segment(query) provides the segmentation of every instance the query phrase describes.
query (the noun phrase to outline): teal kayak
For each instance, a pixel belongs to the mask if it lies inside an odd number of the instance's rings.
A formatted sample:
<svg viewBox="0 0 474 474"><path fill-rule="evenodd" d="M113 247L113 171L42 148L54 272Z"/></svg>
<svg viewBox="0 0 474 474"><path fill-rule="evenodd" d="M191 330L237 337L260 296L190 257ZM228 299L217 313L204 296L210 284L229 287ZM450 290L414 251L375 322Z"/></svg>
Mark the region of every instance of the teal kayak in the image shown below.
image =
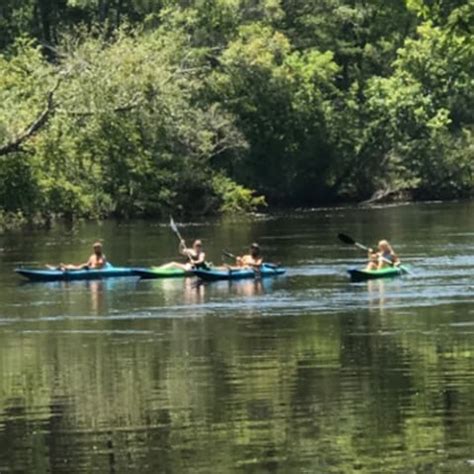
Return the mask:
<svg viewBox="0 0 474 474"><path fill-rule="evenodd" d="M403 266L398 267L389 267L378 270L368 270L352 269L348 270L349 276L350 274L351 281L357 282L375 279L386 278L391 278L400 276L408 273L408 270Z"/></svg>
<svg viewBox="0 0 474 474"><path fill-rule="evenodd" d="M190 276L193 276L193 272L189 272L178 268L168 268L168 269L160 267L150 267L148 268L138 268L134 269L134 274L138 276L143 279L151 279L174 278L182 278Z"/></svg>
<svg viewBox="0 0 474 474"><path fill-rule="evenodd" d="M32 281L61 281L90 280L114 277L124 277L135 276L134 269L129 267L115 267L108 263L104 268L98 269L63 270L55 269L16 268L15 272L24 277Z"/></svg>
<svg viewBox="0 0 474 474"><path fill-rule="evenodd" d="M210 281L223 280L236 280L254 278L258 279L261 278L275 276L284 274L287 271L283 268L268 264L263 264L261 268L257 271L248 267L241 268L221 267L216 267L208 269L199 269L193 270L193 274L202 279Z"/></svg>

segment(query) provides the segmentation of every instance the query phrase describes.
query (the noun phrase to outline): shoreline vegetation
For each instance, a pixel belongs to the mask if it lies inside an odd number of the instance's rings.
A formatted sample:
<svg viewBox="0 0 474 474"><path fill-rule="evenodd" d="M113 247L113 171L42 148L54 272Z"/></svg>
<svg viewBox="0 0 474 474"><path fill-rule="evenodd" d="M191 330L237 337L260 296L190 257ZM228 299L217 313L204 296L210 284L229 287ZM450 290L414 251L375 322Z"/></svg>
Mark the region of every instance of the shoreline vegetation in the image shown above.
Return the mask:
<svg viewBox="0 0 474 474"><path fill-rule="evenodd" d="M472 197L474 180L474 5L462 0L351 1L347 0L198 0L194 2L81 0L51 2L44 0L4 1L0 10L0 229L50 222L58 216L66 220L114 217L132 218L248 212L268 207L311 207L343 202L378 202L386 200L458 199Z"/></svg>
<svg viewBox="0 0 474 474"><path fill-rule="evenodd" d="M394 207L414 205L433 205L466 202L474 202L473 198L446 199L441 200L433 199L420 200L406 199L384 199L374 201L370 200L361 202L335 202L324 205L298 207L294 206L287 207L283 206L266 206L262 208L257 208L243 212L204 214L195 214L189 213L180 215L180 218L191 220L197 219L198 223L202 218L222 219L241 222L245 219L263 218L290 212L310 212L347 209L367 209L384 208L388 209ZM67 218L62 215L46 215L24 216L21 212L13 213L0 212L0 235L10 232L20 231L26 229L35 230L44 229L49 230L57 226L65 226L68 230L89 222L103 223L107 221L114 221L118 223L127 223L136 220L155 223L158 219L159 224L168 227L169 216L127 216L111 214L107 216L93 217L85 217L75 216Z"/></svg>

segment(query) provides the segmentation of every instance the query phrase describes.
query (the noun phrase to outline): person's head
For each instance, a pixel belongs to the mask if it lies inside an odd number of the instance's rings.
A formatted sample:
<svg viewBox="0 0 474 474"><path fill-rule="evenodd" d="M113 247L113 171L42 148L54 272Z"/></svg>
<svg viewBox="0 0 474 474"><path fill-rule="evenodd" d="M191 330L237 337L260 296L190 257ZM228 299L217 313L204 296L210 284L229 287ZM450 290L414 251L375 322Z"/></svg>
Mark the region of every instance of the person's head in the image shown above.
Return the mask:
<svg viewBox="0 0 474 474"><path fill-rule="evenodd" d="M381 240L380 242L379 240L378 247L379 251L385 253L389 252L390 254L392 251L392 250L391 246L387 240Z"/></svg>
<svg viewBox="0 0 474 474"><path fill-rule="evenodd" d="M260 253L260 248L258 243L252 243L250 247L250 253L254 258L259 257Z"/></svg>
<svg viewBox="0 0 474 474"><path fill-rule="evenodd" d="M202 246L203 248L202 241L198 239L194 241L193 246L194 251L198 252L202 252Z"/></svg>
<svg viewBox="0 0 474 474"><path fill-rule="evenodd" d="M99 256L102 255L103 249L102 243L97 241L93 244L93 248L94 254Z"/></svg>

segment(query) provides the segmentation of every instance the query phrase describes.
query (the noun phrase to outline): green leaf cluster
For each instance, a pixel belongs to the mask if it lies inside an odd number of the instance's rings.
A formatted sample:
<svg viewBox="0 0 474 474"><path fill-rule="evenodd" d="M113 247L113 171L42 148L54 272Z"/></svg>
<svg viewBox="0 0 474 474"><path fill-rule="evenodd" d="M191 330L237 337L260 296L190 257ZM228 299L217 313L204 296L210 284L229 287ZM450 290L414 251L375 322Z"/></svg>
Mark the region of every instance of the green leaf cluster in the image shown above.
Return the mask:
<svg viewBox="0 0 474 474"><path fill-rule="evenodd" d="M270 205L313 205L341 200L365 200L376 194L421 198L452 198L472 195L473 183L474 42L472 33L473 3L460 0L379 1L319 0L200 0L192 3L162 0L121 2L77 0L53 4L44 0L6 0L0 11L0 71L0 150L20 136L44 111L52 94L52 109L37 131L0 158L0 202L4 212L23 212L26 216L51 215L98 217L114 214L126 216L157 216L168 212L203 213L254 209L263 203L262 194Z"/></svg>

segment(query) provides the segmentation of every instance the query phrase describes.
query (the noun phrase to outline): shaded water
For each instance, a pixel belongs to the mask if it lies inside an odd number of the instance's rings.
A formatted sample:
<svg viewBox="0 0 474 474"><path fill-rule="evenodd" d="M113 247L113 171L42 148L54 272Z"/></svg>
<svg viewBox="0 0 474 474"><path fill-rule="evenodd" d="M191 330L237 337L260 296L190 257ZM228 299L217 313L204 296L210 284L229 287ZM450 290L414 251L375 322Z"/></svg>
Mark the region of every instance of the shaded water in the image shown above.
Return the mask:
<svg viewBox="0 0 474 474"><path fill-rule="evenodd" d="M106 281L36 284L24 283L10 271L18 264L39 265L46 262L83 261L88 255L91 241L103 237L109 259L116 264L145 266L175 259L176 239L165 225L151 222L82 224L74 228L9 234L0 238L0 472L332 472L474 472L474 340L473 269L474 207L473 203L412 205L375 209L336 209L190 224L181 229L187 237L203 237L211 260L220 264L222 247L239 253L249 241L259 240L269 260L284 262L289 275L272 280L198 285L192 280L139 281L132 277ZM335 237L342 230L372 245L377 238L389 237L415 274L406 278L357 284L348 283L346 268L364 263L364 254L339 244Z"/></svg>

